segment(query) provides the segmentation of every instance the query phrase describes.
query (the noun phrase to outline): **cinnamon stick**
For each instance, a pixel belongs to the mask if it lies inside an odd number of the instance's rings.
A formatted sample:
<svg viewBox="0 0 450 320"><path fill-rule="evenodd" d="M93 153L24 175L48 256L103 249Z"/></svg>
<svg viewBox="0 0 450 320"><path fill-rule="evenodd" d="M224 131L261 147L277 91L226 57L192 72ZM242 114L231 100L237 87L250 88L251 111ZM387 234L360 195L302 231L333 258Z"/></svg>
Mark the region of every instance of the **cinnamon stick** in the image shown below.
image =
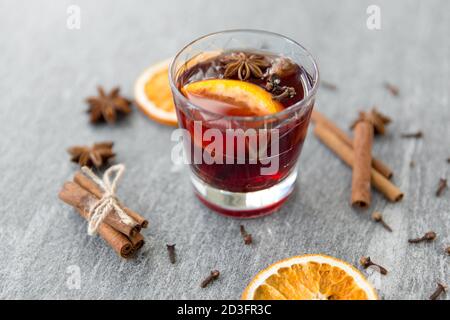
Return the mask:
<svg viewBox="0 0 450 320"><path fill-rule="evenodd" d="M66 203L76 208L79 213L84 219L88 220L90 206L98 200L90 193L74 182L66 182L63 186L59 194L59 198ZM109 225L105 223L101 223L97 230L98 234L123 258L130 258L136 250L133 244L126 236Z"/></svg>
<svg viewBox="0 0 450 320"><path fill-rule="evenodd" d="M103 196L103 192L99 186L93 181L82 173L81 171L77 171L74 176L73 180L83 188L91 193L99 199ZM148 221L143 217L134 211L126 207L121 207L137 224L132 226L131 231L132 233L128 236L133 236L140 232L141 228L148 228ZM105 222L111 225L118 230L128 235L127 230L130 227L121 221L117 215L109 215L113 217L105 219Z"/></svg>
<svg viewBox="0 0 450 320"><path fill-rule="evenodd" d="M352 177L352 186L351 201L352 205L362 208L367 208L371 202L371 182L370 184L371 176L371 154L373 139L373 125L367 121L359 121L356 125L354 131L354 139L353 143L354 151L354 157Z"/></svg>
<svg viewBox="0 0 450 320"><path fill-rule="evenodd" d="M326 126L318 122L314 129L314 134L328 147L344 161L348 165L352 168L354 161L354 153L351 147L344 142L332 131ZM382 193L387 199L393 202L400 201L403 197L403 193L390 181L376 170L372 168L371 171L371 182L372 186Z"/></svg>
<svg viewBox="0 0 450 320"><path fill-rule="evenodd" d="M348 146L353 147L353 143L352 139L348 136L346 132L341 129L325 116L321 113L317 111L313 111L311 118L314 123L318 124L320 123L324 125L336 135L340 139ZM385 177L389 179L393 176L393 171L384 163L380 160L372 156L372 167Z"/></svg>

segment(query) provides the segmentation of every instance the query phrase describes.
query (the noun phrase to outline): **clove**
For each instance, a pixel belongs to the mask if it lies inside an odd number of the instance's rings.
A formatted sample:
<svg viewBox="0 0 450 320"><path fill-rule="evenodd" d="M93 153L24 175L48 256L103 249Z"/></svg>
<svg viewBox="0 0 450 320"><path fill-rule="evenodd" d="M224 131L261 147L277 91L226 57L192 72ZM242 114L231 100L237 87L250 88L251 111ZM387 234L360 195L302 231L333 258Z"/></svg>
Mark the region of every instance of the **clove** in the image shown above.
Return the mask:
<svg viewBox="0 0 450 320"><path fill-rule="evenodd" d="M429 298L431 300L436 300L441 294L446 292L447 286L441 283L437 283L437 288L434 292Z"/></svg>
<svg viewBox="0 0 450 320"><path fill-rule="evenodd" d="M423 138L424 135L422 131L416 131L418 132L410 133L405 133L401 134L401 137L404 138L413 138L418 139Z"/></svg>
<svg viewBox="0 0 450 320"><path fill-rule="evenodd" d="M366 269L371 266L375 266L379 271L382 275L386 275L388 273L387 269L371 261L370 257L364 257L364 256L360 258L360 264Z"/></svg>
<svg viewBox="0 0 450 320"><path fill-rule="evenodd" d="M447 179L444 178L440 178L437 190L436 191L436 195L437 197L441 196L444 191L447 187Z"/></svg>
<svg viewBox="0 0 450 320"><path fill-rule="evenodd" d="M252 235L247 233L244 226L242 225L240 225L240 232L244 240L244 242L247 246L248 245L252 243Z"/></svg>
<svg viewBox="0 0 450 320"><path fill-rule="evenodd" d="M425 232L424 236L420 237L421 238L409 239L408 242L411 243L417 243L425 241L433 241L437 236L437 235L434 231L430 231L426 233Z"/></svg>
<svg viewBox="0 0 450 320"><path fill-rule="evenodd" d="M204 288L219 277L220 273L218 270L215 270L211 271L210 275L204 279L201 283L201 288Z"/></svg>
<svg viewBox="0 0 450 320"><path fill-rule="evenodd" d="M381 213L379 212L373 212L372 217L373 221L374 221L381 224L384 228L390 232L392 232L392 228L384 221Z"/></svg>
<svg viewBox="0 0 450 320"><path fill-rule="evenodd" d="M271 75L267 82L265 86L266 90L270 92L278 91L280 88L281 79L277 76L275 75Z"/></svg>
<svg viewBox="0 0 450 320"><path fill-rule="evenodd" d="M170 262L173 264L177 263L176 262L176 257L175 248L176 244L171 245L167 244L166 246L167 246L168 253Z"/></svg>
<svg viewBox="0 0 450 320"><path fill-rule="evenodd" d="M325 88L329 90L335 91L336 89L337 91L337 86L334 84L329 82L323 81L321 81L321 85Z"/></svg>

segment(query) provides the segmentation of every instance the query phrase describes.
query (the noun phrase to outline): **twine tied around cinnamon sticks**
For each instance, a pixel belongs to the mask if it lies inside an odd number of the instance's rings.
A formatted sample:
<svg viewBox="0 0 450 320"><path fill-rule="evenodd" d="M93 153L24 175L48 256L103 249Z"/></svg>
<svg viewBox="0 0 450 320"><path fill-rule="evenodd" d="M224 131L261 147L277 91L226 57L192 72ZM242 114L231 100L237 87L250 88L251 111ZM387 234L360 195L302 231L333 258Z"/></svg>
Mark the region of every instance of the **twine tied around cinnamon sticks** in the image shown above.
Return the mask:
<svg viewBox="0 0 450 320"><path fill-rule="evenodd" d="M92 170L85 166L81 168L82 172L97 184L104 192L101 198L93 205L89 211L88 228L88 234L92 236L96 234L99 226L111 211L111 210L115 210L121 221L129 226L136 222L126 214L119 204L119 199L115 196L117 185L121 178L126 167L122 164L117 164L107 169L101 179L96 175L94 174ZM111 177L115 174L114 178Z"/></svg>
<svg viewBox="0 0 450 320"><path fill-rule="evenodd" d="M389 180L393 174L392 170L380 160L371 156L371 142L369 147L367 140L371 140L373 128L363 125L359 128L366 133L362 136L370 139L353 139L349 136L333 122L318 111L313 111L311 116L312 120L316 125L314 129L314 133L319 139L323 143L348 165L353 168L363 163L365 168L362 173L365 179L361 180L358 177L358 168L354 177L356 181L354 190L359 192L352 194L352 203L367 208L370 204L370 186L378 190L389 200L393 202L400 201L403 197L403 192ZM364 146L366 150L360 150ZM368 181L370 176L370 185ZM362 185L359 181L363 181Z"/></svg>

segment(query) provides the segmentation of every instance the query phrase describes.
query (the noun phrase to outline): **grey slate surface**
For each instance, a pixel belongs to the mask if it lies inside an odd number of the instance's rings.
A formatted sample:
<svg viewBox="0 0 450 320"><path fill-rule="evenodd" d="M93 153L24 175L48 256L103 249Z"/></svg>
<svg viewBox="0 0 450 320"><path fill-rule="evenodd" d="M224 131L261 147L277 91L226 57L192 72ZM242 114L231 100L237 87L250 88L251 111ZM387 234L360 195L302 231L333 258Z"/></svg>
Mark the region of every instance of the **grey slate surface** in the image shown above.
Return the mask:
<svg viewBox="0 0 450 320"><path fill-rule="evenodd" d="M384 299L426 299L435 288L436 281L449 282L449 257L442 252L450 244L449 227L450 190L438 199L434 195L439 177L449 177L450 127L449 85L450 81L449 1L275 1L260 0L196 1L10 1L0 0L0 271L0 298L180 299L185 298L236 299L256 272L279 259L305 253L320 253L332 255L356 264L360 256L368 255L391 271L383 279L366 270ZM298 189L288 203L275 215L243 222L256 241L253 246L244 246L239 234L240 221L221 217L204 208L193 196L185 169L175 171L170 161L171 129L151 122L136 110L129 118L114 127L89 125L83 98L94 93L98 83L110 88L118 83L126 95L131 96L134 80L146 66L170 56L192 39L209 32L232 28L258 28L282 33L306 45L317 59L323 79L338 84L336 93L320 88L316 107L346 128L358 109L375 105L395 119L387 136L377 139L374 152L394 168L396 182L407 195L400 204L389 204L376 192L370 212L357 213L348 206L351 172L310 134L307 139L300 162ZM135 260L125 261L117 257L100 239L87 236L86 225L75 211L57 199L58 188L76 171L64 149L74 144L84 144L109 139L116 141L117 161L127 164L127 171L119 190L120 197L132 208L149 218L151 225L144 233L148 243ZM366 7L376 3L381 7L382 30L372 32L366 28ZM67 8L70 3L81 7L81 30L66 29ZM407 245L407 239L431 229L438 233L438 240L429 244ZM395 231L391 235L368 219L372 210L381 210ZM81 273L81 288L71 290L67 285L69 266L79 266ZM199 282L214 267L222 272L220 279L208 288L200 289ZM421 140L401 140L400 132L424 130L425 138ZM381 85L387 79L401 88L401 96L393 98ZM178 263L170 266L165 243L176 243Z"/></svg>

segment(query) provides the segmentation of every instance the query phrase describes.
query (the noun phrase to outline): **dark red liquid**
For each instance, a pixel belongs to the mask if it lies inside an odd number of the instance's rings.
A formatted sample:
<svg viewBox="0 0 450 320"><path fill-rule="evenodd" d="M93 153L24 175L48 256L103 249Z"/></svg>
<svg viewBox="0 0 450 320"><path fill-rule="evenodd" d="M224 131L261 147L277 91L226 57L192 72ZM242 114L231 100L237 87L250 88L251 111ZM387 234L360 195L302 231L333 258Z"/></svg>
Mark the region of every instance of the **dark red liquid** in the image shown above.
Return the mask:
<svg viewBox="0 0 450 320"><path fill-rule="evenodd" d="M237 118L232 118L228 116L247 116L244 110L241 115L238 107L228 106L219 101L209 100L191 100L192 104L199 105L203 109L191 108L182 100L175 99L180 127L187 129L191 137L188 147L191 151L191 167L196 176L213 187L233 192L246 192L262 190L275 185L295 170L295 165L301 151L306 134L313 103L306 105L294 113L272 117L268 120L257 119L250 121L241 121ZM250 159L254 159L254 153L247 147L252 135L246 137L245 155L240 155L240 160L246 162L242 164L237 163L237 137L234 141L233 154L227 153L227 144L225 130L230 129L270 129L267 133L258 133L265 135L268 140L266 158L261 158L255 163L250 163ZM295 95L280 100L283 109L289 108L304 98L307 92L312 86L311 78L304 68L289 60L289 72L281 72L276 75L279 87L291 87L295 89ZM230 55L230 51L192 66L178 76L177 83L180 90L187 84L208 79L223 79L225 70L224 55ZM202 132L212 128L220 130L223 134L223 150L219 151L213 150L213 157L221 158L223 163L194 163L194 156L195 152L203 154L211 141L205 141L194 137L194 121L201 121ZM251 77L247 81L259 86L268 92L267 86L272 68L263 68L264 78ZM268 158L278 161L278 170L268 175L261 175L261 169L270 166L262 162ZM270 133L271 128L279 131L278 152L271 148ZM264 56L273 67L281 57L265 54ZM237 74L226 79L238 80ZM232 164L226 164L230 159L234 160ZM183 108L178 107L184 104Z"/></svg>

